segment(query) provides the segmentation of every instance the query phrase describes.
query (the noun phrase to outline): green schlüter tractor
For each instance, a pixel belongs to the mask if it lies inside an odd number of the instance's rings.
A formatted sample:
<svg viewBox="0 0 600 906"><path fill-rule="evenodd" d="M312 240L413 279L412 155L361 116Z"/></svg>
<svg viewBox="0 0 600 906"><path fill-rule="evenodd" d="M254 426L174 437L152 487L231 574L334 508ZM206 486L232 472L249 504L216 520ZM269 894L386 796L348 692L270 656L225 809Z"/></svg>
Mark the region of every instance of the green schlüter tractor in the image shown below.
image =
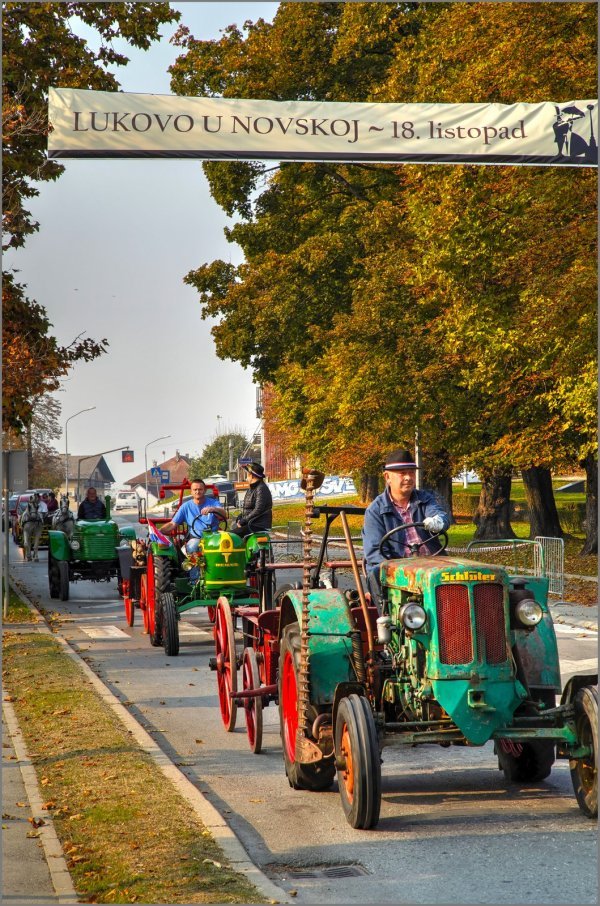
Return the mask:
<svg viewBox="0 0 600 906"><path fill-rule="evenodd" d="M70 583L79 581L108 582L113 578L117 578L119 594L122 594L121 567L122 559L119 558L119 549L123 546L131 557L131 543L136 537L134 526L118 526L110 517L110 498L107 494L105 498L106 518L95 520L75 520L72 535L56 530L49 530L48 572L50 597L64 601L68 600Z"/></svg>
<svg viewBox="0 0 600 906"><path fill-rule="evenodd" d="M555 698L561 687L556 637L547 604L548 578L512 575L503 567L444 555L446 536L439 556L418 556L422 542L412 548L413 557L381 563L382 600L377 608L365 595L343 507L320 507L314 515L338 509L353 564L355 587L344 592L336 588L288 591L280 602L279 706L284 759L288 778L294 788L318 790L329 788L336 774L346 819L354 828L372 828L378 823L381 797L381 749L387 745L482 746L492 741L499 765L508 782L538 782L549 776L555 757L568 758L577 803L587 817L597 816L597 674L573 677L566 683L558 706ZM380 545L386 557L387 533Z"/></svg>

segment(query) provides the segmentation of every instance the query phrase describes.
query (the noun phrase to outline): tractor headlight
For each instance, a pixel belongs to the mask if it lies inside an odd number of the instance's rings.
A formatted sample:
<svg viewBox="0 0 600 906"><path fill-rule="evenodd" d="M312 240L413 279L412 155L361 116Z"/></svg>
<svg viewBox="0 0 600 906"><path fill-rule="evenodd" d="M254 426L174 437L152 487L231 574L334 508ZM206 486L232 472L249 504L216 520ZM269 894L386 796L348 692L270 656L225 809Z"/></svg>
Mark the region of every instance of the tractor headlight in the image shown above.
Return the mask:
<svg viewBox="0 0 600 906"><path fill-rule="evenodd" d="M74 539L70 541L70 546L72 550L76 551L80 549L80 544L78 540Z"/></svg>
<svg viewBox="0 0 600 906"><path fill-rule="evenodd" d="M515 614L517 618L523 625L528 627L537 625L542 620L543 612L541 607L534 599L525 599L518 602L515 607Z"/></svg>
<svg viewBox="0 0 600 906"><path fill-rule="evenodd" d="M418 630L422 628L426 621L426 613L423 607L419 604L413 601L409 601L400 609L400 618L404 626L410 630Z"/></svg>

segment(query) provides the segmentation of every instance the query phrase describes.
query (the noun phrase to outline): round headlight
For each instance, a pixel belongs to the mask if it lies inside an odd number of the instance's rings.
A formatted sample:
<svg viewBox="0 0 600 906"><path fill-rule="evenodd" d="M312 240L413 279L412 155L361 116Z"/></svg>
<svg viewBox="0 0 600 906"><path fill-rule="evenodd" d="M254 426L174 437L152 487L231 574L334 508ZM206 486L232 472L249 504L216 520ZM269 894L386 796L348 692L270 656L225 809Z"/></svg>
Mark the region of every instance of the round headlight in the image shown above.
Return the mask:
<svg viewBox="0 0 600 906"><path fill-rule="evenodd" d="M426 613L424 609L421 605L414 602L408 602L400 609L400 618L404 626L410 630L418 630L422 628L426 621Z"/></svg>
<svg viewBox="0 0 600 906"><path fill-rule="evenodd" d="M74 539L70 541L70 546L72 550L76 551L80 549L80 544L78 540Z"/></svg>
<svg viewBox="0 0 600 906"><path fill-rule="evenodd" d="M543 612L541 607L534 599L526 599L519 601L515 608L515 613L518 620L525 626L535 626L542 620Z"/></svg>

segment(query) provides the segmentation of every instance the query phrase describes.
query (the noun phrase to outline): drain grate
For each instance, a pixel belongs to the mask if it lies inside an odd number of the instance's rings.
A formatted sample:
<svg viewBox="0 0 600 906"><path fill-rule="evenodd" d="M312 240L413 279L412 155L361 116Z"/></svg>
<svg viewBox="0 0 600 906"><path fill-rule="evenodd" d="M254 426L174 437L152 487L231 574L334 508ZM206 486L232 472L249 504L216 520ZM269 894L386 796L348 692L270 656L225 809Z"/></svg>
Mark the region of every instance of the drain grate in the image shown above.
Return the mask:
<svg viewBox="0 0 600 906"><path fill-rule="evenodd" d="M339 879L362 876L370 873L363 866L355 864L347 865L311 866L300 866L296 867L290 866L280 867L278 872L282 874L286 874L291 878L299 880L304 879L315 879L322 878Z"/></svg>

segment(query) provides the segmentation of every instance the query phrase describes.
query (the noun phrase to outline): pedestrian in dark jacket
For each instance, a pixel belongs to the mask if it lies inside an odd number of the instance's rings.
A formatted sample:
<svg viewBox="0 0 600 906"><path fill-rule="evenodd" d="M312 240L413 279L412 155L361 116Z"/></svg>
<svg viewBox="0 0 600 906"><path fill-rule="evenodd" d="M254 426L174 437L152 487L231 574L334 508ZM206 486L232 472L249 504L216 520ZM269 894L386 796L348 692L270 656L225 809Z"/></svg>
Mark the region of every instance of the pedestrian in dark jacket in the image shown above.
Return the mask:
<svg viewBox="0 0 600 906"><path fill-rule="evenodd" d="M244 466L248 474L249 488L246 492L244 499L241 513L236 519L233 530L236 534L244 537L254 532L272 528L272 495L265 481L264 467L260 464L254 462Z"/></svg>
<svg viewBox="0 0 600 906"><path fill-rule="evenodd" d="M379 592L379 566L386 559L402 558L411 555L410 544L423 542L417 551L422 556L440 551L440 545L432 535L447 530L450 524L449 516L430 492L416 489L416 464L408 450L396 449L389 453L383 466L385 489L366 509L362 533L369 589L376 598ZM423 526L415 526L398 532L387 541L383 553L378 549L384 535L396 526L422 522Z"/></svg>

